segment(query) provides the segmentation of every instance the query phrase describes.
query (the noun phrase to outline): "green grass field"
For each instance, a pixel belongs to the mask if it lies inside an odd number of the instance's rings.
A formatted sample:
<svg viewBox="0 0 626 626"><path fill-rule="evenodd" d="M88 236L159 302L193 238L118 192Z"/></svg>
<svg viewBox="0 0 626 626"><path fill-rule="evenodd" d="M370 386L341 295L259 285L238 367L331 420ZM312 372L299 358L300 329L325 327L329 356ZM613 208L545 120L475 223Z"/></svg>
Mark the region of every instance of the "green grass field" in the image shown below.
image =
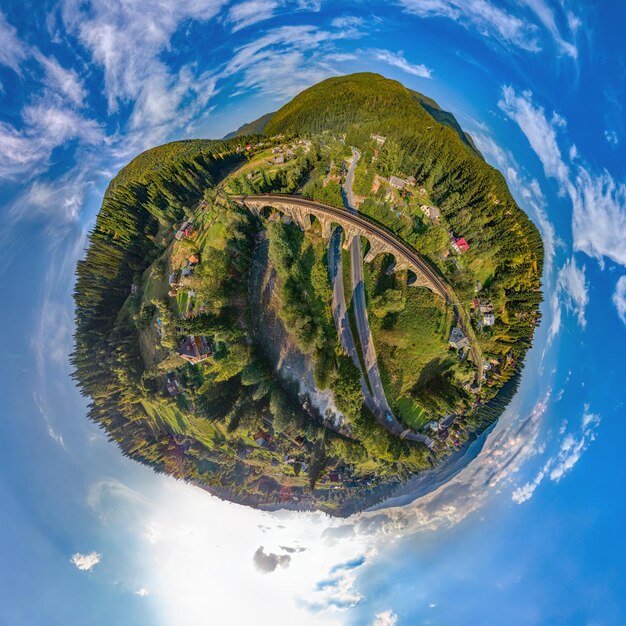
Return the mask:
<svg viewBox="0 0 626 626"><path fill-rule="evenodd" d="M446 358L448 354L447 336L449 323L444 303L428 290L424 288L407 286L404 272L397 275L386 276L384 258L380 257L365 267L365 279L368 302L389 288L402 290L406 303L403 310L387 314L382 318L375 315L369 315L372 333L380 365L383 383L390 402L400 402L396 399L406 396L430 365ZM418 418L405 402L404 410L407 422Z"/></svg>
<svg viewBox="0 0 626 626"><path fill-rule="evenodd" d="M422 430L431 418L426 411L416 402L411 398L405 396L398 399L397 404L398 411L401 421L413 430Z"/></svg>

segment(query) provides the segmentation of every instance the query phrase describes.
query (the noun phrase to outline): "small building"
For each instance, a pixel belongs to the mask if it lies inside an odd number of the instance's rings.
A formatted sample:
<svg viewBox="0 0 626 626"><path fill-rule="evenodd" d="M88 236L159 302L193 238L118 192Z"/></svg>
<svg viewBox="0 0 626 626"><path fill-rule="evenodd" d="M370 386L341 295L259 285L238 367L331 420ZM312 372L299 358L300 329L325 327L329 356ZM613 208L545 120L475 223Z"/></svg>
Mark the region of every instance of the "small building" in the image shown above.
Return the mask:
<svg viewBox="0 0 626 626"><path fill-rule="evenodd" d="M381 146L386 142L386 137L378 134L371 134L370 137L377 142L378 145Z"/></svg>
<svg viewBox="0 0 626 626"><path fill-rule="evenodd" d="M181 225L179 229L176 233L175 235L175 239L179 241L183 239L186 235L186 229L189 227L190 223L189 221L185 221Z"/></svg>
<svg viewBox="0 0 626 626"><path fill-rule="evenodd" d="M431 420L426 424L425 429L425 430L436 431L439 429L439 422L435 421L436 420Z"/></svg>
<svg viewBox="0 0 626 626"><path fill-rule="evenodd" d="M172 273L169 275L168 282L170 286L170 287L174 287L178 286L179 282L178 274L176 273Z"/></svg>
<svg viewBox="0 0 626 626"><path fill-rule="evenodd" d="M453 424L457 417L456 413L448 413L443 417L439 423L440 427L443 428L448 428Z"/></svg>
<svg viewBox="0 0 626 626"><path fill-rule="evenodd" d="M495 321L495 317L493 313L488 313L483 315L483 325L486 326L490 326L494 325Z"/></svg>
<svg viewBox="0 0 626 626"><path fill-rule="evenodd" d="M449 339L449 345L454 348L458 350L468 348L470 344L468 339L463 332L459 327L454 327L451 332Z"/></svg>
<svg viewBox="0 0 626 626"><path fill-rule="evenodd" d="M428 205L421 205L421 209L427 218L434 222L438 221L440 217L440 210L436 206Z"/></svg>
<svg viewBox="0 0 626 626"><path fill-rule="evenodd" d="M468 251L470 247L468 243L464 237L453 237L451 241L451 246L457 253L462 254Z"/></svg>
<svg viewBox="0 0 626 626"><path fill-rule="evenodd" d="M389 178L389 182L392 187L396 189L401 190L404 188L405 184L405 180L402 179L393 175L392 174Z"/></svg>
<svg viewBox="0 0 626 626"><path fill-rule="evenodd" d="M284 154L278 154L277 156L273 157L272 162L274 164L284 164L285 162L285 158Z"/></svg>
<svg viewBox="0 0 626 626"><path fill-rule="evenodd" d="M139 289L137 285L134 282L133 284L132 282L130 291L131 297L137 297L139 293Z"/></svg>
<svg viewBox="0 0 626 626"><path fill-rule="evenodd" d="M197 335L193 336L191 335L184 338L179 347L178 352L179 356L180 356L191 364L196 364L202 362L212 354L212 349L209 341L207 337Z"/></svg>
<svg viewBox="0 0 626 626"><path fill-rule="evenodd" d="M194 266L198 265L200 260L198 256L196 254L192 254L188 259L189 263L190 266Z"/></svg>
<svg viewBox="0 0 626 626"><path fill-rule="evenodd" d="M192 268L190 267L186 267L182 269L182 277L189 277L193 272Z"/></svg>
<svg viewBox="0 0 626 626"><path fill-rule="evenodd" d="M412 187L416 185L416 178L413 176L408 176L405 181L407 185L412 186Z"/></svg>
<svg viewBox="0 0 626 626"><path fill-rule="evenodd" d="M260 430L255 433L253 437L256 444L262 447L269 447L271 440L271 436L266 431Z"/></svg>
<svg viewBox="0 0 626 626"><path fill-rule="evenodd" d="M166 388L168 393L171 397L179 395L183 392L176 377L174 374L171 373L166 376Z"/></svg>
<svg viewBox="0 0 626 626"><path fill-rule="evenodd" d="M493 313L494 309L494 305L491 303L485 303L479 305L480 312L484 314Z"/></svg>

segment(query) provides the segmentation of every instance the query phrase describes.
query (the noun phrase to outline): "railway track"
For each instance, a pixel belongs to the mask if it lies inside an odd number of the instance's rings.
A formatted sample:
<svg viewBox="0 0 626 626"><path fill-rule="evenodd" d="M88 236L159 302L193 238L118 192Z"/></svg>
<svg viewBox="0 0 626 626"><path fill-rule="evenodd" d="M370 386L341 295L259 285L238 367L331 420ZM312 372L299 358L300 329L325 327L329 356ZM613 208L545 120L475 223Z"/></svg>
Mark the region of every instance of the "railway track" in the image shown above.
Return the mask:
<svg viewBox="0 0 626 626"><path fill-rule="evenodd" d="M314 216L318 214L330 219L335 218L339 224L343 225L347 223L357 226L374 235L384 242L402 258L408 260L422 276L428 280L435 290L453 310L457 323L469 340L472 358L477 368L477 383L481 385L483 376L483 366L482 354L477 344L477 338L469 322L469 316L454 292L423 257L388 228L370 217L360 213L353 213L344 209L325 204L304 196L284 194L260 194L256 195L247 195L231 196L232 201L246 205L246 201L260 202L265 201L268 206L290 203L309 210Z"/></svg>

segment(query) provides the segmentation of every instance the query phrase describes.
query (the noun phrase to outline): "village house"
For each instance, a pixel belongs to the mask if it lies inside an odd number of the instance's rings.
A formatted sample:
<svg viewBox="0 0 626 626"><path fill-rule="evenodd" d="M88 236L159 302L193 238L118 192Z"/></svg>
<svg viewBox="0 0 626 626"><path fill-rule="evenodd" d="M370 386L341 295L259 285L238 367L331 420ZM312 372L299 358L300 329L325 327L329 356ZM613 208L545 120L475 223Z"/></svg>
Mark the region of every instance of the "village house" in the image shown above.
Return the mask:
<svg viewBox="0 0 626 626"><path fill-rule="evenodd" d="M401 190L403 189L406 183L405 180L402 179L393 175L392 174L389 178L389 182L392 187L396 189Z"/></svg>
<svg viewBox="0 0 626 626"><path fill-rule="evenodd" d="M451 332L449 339L449 345L454 348L458 350L468 348L470 344L468 339L460 328L454 327Z"/></svg>
<svg viewBox="0 0 626 626"><path fill-rule="evenodd" d="M255 433L253 437L256 444L262 447L269 447L271 441L271 437L266 431L260 430Z"/></svg>
<svg viewBox="0 0 626 626"><path fill-rule="evenodd" d="M454 235L451 239L451 246L458 254L462 254L468 251L470 247L468 243L464 237L454 237Z"/></svg>
<svg viewBox="0 0 626 626"><path fill-rule="evenodd" d="M441 428L448 428L453 424L457 417L456 413L448 413L441 419L439 423Z"/></svg>
<svg viewBox="0 0 626 626"><path fill-rule="evenodd" d="M182 390L176 377L172 372L166 376L166 388L169 395L171 397L182 394Z"/></svg>
<svg viewBox="0 0 626 626"><path fill-rule="evenodd" d="M285 162L285 158L284 154L280 154L276 156L270 161L274 164L284 164Z"/></svg>
<svg viewBox="0 0 626 626"><path fill-rule="evenodd" d="M202 362L212 354L212 349L209 341L205 336L188 336L183 339L178 349L178 355L193 365Z"/></svg>
<svg viewBox="0 0 626 626"><path fill-rule="evenodd" d="M175 235L175 239L179 241L183 239L185 235L185 232L190 223L189 221L186 221L182 223Z"/></svg>
<svg viewBox="0 0 626 626"><path fill-rule="evenodd" d="M416 185L416 179L414 176L410 176L405 179L406 184L413 187Z"/></svg>
<svg viewBox="0 0 626 626"><path fill-rule="evenodd" d="M473 394L477 394L480 392L480 388L478 384L476 382L472 382L472 383L465 386L466 390Z"/></svg>
<svg viewBox="0 0 626 626"><path fill-rule="evenodd" d="M494 311L494 305L491 303L485 303L479 305L480 312L484 314L491 313Z"/></svg>
<svg viewBox="0 0 626 626"><path fill-rule="evenodd" d="M486 326L490 326L494 325L495 321L495 317L493 313L488 313L483 315L483 324Z"/></svg>
<svg viewBox="0 0 626 626"><path fill-rule="evenodd" d="M440 216L440 212L438 208L434 206L428 205L421 205L421 209L425 216L433 222L439 221Z"/></svg>
<svg viewBox="0 0 626 626"><path fill-rule="evenodd" d="M168 284L173 288L177 287L179 283L179 278L177 273L171 273L168 278Z"/></svg>
<svg viewBox="0 0 626 626"><path fill-rule="evenodd" d="M200 258L195 254L193 254L188 258L189 264L192 267L198 266Z"/></svg>
<svg viewBox="0 0 626 626"><path fill-rule="evenodd" d="M380 146L384 145L385 141L386 141L386 137L381 135L375 134L371 134L370 137L377 142L378 145Z"/></svg>

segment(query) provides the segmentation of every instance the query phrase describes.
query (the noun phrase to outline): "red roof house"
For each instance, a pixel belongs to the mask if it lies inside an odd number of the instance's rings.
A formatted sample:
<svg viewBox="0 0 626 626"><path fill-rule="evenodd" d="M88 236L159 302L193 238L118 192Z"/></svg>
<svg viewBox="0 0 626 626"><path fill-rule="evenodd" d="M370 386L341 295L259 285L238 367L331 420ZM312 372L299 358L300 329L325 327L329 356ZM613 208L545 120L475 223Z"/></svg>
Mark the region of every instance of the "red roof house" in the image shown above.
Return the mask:
<svg viewBox="0 0 626 626"><path fill-rule="evenodd" d="M470 247L467 241L462 237L457 238L453 238L452 242L452 246L457 252L461 254L467 252Z"/></svg>

